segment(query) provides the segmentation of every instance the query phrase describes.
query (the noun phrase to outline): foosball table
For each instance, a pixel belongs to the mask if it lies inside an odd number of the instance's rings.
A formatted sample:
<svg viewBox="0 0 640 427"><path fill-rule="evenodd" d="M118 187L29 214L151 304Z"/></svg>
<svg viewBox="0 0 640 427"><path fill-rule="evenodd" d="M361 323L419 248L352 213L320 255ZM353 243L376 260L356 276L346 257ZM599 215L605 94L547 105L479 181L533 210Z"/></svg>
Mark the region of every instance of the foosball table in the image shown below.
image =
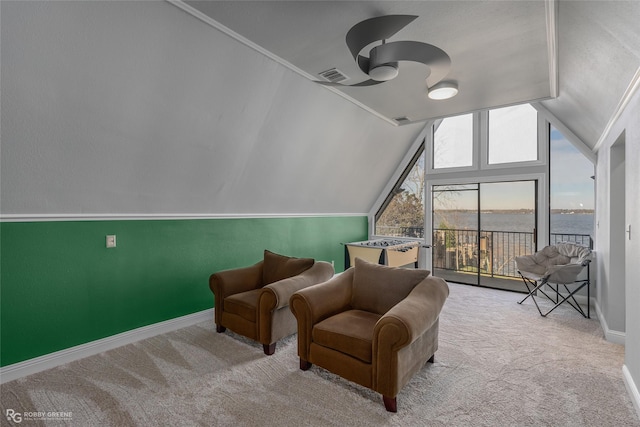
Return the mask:
<svg viewBox="0 0 640 427"><path fill-rule="evenodd" d="M376 239L374 240L345 243L345 270L354 264L354 259L357 257L370 262L394 267L407 265L413 263L416 269L418 266L418 254L421 243L414 241L409 241L393 239Z"/></svg>

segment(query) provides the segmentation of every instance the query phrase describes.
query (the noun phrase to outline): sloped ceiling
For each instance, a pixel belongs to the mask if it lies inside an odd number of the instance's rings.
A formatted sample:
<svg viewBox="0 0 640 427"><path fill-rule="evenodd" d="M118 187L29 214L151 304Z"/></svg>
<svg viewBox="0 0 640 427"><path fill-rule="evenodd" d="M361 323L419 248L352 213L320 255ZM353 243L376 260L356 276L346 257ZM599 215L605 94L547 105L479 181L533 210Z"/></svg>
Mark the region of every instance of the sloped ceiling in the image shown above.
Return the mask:
<svg viewBox="0 0 640 427"><path fill-rule="evenodd" d="M400 62L400 75L391 81L371 87L337 87L342 94L390 120L400 117L407 118L412 122L488 108L545 99L552 96L553 33L547 24L553 6L543 1L342 1L338 2L312 1L185 1L186 8L219 24L264 49L312 79L321 80L318 73L335 67L351 78L345 84L353 84L368 80L368 76L358 68L345 43L345 35L354 24L372 17L397 14L417 15L417 19L387 41L410 40L432 44L446 51L452 60L452 68L446 80L457 80L460 90L455 98L444 101L435 101L427 98L427 66L413 62Z"/></svg>
<svg viewBox="0 0 640 427"><path fill-rule="evenodd" d="M511 104L539 101L593 150L606 129L629 85L640 66L640 1L588 1L550 0L545 1L347 1L333 2L311 1L186 1L181 3L265 49L312 79L319 79L317 73L335 66L352 78L348 83L366 80L347 51L344 36L351 26L367 18L389 14L412 14L420 17L395 36L394 40L418 40L438 46L451 55L452 67L449 78L459 81L460 93L449 101L432 101L425 98L426 86L423 79L424 66L402 62L399 78L371 88L342 88L340 93L388 119L405 116L414 121L435 118Z"/></svg>
<svg viewBox="0 0 640 427"><path fill-rule="evenodd" d="M197 215L262 214L366 214L424 124L396 127L231 38L167 2L14 2L2 1L1 8L2 139L0 192L2 215L82 215L176 214Z"/></svg>
<svg viewBox="0 0 640 427"><path fill-rule="evenodd" d="M640 1L560 1L558 15L559 41L559 97L541 103L549 110L579 137L583 142L593 149L600 139L630 83L640 68Z"/></svg>
<svg viewBox="0 0 640 427"><path fill-rule="evenodd" d="M412 115L416 118L438 117L500 105L549 98L553 81L547 23L548 10L556 10L559 96L542 104L593 149L604 132L640 63L640 1L492 2L320 2L244 2L180 3L189 7L198 6L246 38L298 61L312 73L336 65L349 75L354 71L343 42L344 31L359 20L385 13L411 13L428 19L405 34L442 47L451 54L462 92L450 101L425 103L418 114L411 109L384 110L404 103L384 97L378 116L350 102L351 92L338 94L289 69L168 2L21 2L1 1L1 130L0 205L2 215L103 214L308 214L368 212L407 151L423 129L424 121L395 127L379 116ZM312 22L292 19L301 14L312 15ZM322 26L331 31L316 34Z"/></svg>

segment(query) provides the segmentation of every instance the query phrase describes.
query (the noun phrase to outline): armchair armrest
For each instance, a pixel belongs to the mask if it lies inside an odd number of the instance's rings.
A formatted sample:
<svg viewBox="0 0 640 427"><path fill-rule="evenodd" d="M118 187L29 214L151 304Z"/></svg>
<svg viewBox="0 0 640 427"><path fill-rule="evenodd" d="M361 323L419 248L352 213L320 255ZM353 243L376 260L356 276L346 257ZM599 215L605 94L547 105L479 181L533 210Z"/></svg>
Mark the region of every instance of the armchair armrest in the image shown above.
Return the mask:
<svg viewBox="0 0 640 427"><path fill-rule="evenodd" d="M290 299L290 309L296 318L298 325L298 355L303 360L308 361L309 349L311 343L312 329L315 324L324 319L345 310L350 307L354 268L350 268L343 273L325 282L295 292Z"/></svg>
<svg viewBox="0 0 640 427"><path fill-rule="evenodd" d="M293 294L290 300L291 311L297 316L299 314L307 316L312 325L322 320L345 310L350 306L354 270L351 268L346 271L321 284L300 290Z"/></svg>
<svg viewBox="0 0 640 427"><path fill-rule="evenodd" d="M295 292L313 285L324 282L330 279L334 273L334 269L332 265L323 261L316 261L313 266L298 275L272 283L263 287L262 295L260 297L260 310L273 311L288 306L290 298Z"/></svg>
<svg viewBox="0 0 640 427"><path fill-rule="evenodd" d="M261 261L251 266L221 271L211 275L209 279L209 286L214 295L215 308L214 312L216 324L220 325L223 308L223 302L225 298L231 295L251 290L256 289L262 286L263 261Z"/></svg>
<svg viewBox="0 0 640 427"><path fill-rule="evenodd" d="M395 351L412 343L432 327L438 318L449 292L448 286L444 280L437 277L429 276L417 285L405 299L401 301L379 319L374 330L373 345L374 355L385 351L382 347Z"/></svg>

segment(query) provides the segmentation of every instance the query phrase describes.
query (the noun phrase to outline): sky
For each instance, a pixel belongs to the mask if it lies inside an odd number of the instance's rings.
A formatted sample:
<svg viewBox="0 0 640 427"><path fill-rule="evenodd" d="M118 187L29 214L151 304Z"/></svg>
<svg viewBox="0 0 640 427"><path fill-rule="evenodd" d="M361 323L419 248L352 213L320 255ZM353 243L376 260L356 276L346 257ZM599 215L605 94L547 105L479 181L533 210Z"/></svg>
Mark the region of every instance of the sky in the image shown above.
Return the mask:
<svg viewBox="0 0 640 427"><path fill-rule="evenodd" d="M559 131L552 127L550 147L550 169L551 175L550 198L550 209L594 209L594 181L591 177L594 173L594 165L576 149Z"/></svg>

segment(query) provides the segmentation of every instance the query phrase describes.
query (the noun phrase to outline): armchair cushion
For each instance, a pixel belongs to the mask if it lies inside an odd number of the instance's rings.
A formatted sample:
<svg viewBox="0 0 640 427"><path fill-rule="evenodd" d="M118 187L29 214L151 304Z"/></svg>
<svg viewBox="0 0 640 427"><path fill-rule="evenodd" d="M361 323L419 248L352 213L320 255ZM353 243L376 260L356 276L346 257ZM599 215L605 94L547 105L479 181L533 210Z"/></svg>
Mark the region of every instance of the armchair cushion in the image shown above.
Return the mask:
<svg viewBox="0 0 640 427"><path fill-rule="evenodd" d="M377 321L381 316L377 314L359 310L349 310L328 318L314 326L312 333L312 338L314 342L324 347L327 347L349 355L368 363L372 363L372 345L374 329Z"/></svg>
<svg viewBox="0 0 640 427"><path fill-rule="evenodd" d="M311 258L297 258L280 255L267 250L264 250L263 282L265 285L279 281L299 274L310 268L316 262Z"/></svg>
<svg viewBox="0 0 640 427"><path fill-rule="evenodd" d="M430 270L416 269L406 269L369 263L356 257L355 264L351 304L352 308L382 315L388 311L407 296L415 286L430 274Z"/></svg>
<svg viewBox="0 0 640 427"><path fill-rule="evenodd" d="M251 322L256 322L256 309L262 289L257 289L232 295L224 299L224 311L233 314L235 314Z"/></svg>

